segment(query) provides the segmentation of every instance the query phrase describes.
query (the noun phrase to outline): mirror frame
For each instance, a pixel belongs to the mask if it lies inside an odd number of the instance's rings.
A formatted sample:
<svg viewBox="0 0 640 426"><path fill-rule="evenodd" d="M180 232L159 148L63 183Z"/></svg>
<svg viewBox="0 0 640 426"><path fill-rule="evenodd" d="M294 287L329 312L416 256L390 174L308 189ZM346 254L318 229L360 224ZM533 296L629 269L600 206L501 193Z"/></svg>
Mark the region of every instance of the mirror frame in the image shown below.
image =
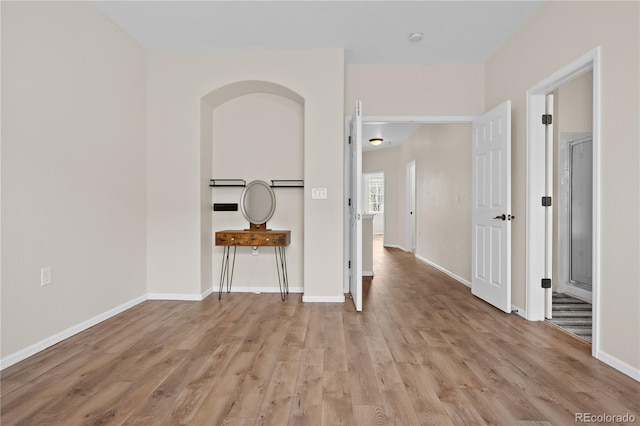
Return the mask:
<svg viewBox="0 0 640 426"><path fill-rule="evenodd" d="M266 224L272 217L275 211L276 205L276 199L274 191L269 184L261 180L255 180L250 182L249 182L242 192L240 199L240 208L243 215L251 224L251 229L266 229ZM261 186L267 189L271 200L271 206L267 215L263 218L251 218L248 213L245 205L248 192L255 186ZM254 219L258 219L258 221L254 221Z"/></svg>

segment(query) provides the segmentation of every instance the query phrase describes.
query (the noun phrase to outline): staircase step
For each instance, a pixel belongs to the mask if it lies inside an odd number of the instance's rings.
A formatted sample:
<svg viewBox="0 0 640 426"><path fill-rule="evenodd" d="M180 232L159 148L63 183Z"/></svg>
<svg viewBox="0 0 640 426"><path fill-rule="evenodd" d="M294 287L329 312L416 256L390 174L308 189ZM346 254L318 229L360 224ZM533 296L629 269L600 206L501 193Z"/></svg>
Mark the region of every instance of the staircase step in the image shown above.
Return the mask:
<svg viewBox="0 0 640 426"><path fill-rule="evenodd" d="M592 306L591 304L560 293L553 293L552 306L552 319L548 320L554 324L588 342L592 342Z"/></svg>

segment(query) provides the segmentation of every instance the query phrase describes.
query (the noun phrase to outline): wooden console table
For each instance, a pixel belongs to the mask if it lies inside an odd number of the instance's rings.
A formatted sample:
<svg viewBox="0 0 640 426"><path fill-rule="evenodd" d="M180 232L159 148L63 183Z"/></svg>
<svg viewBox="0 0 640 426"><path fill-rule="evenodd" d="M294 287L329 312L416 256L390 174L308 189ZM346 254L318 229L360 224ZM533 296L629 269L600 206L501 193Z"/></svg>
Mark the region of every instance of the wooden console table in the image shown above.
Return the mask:
<svg viewBox="0 0 640 426"><path fill-rule="evenodd" d="M225 282L228 294L231 289L235 260L236 248L239 246L261 247L265 246L274 247L279 286L282 300L284 301L289 291L286 258L286 248L290 243L290 230L276 230L252 229L248 230L227 230L215 232L215 246L223 246L223 253L221 274L219 288L219 301L221 298ZM231 257L231 268L229 268L231 247L233 247L233 254Z"/></svg>

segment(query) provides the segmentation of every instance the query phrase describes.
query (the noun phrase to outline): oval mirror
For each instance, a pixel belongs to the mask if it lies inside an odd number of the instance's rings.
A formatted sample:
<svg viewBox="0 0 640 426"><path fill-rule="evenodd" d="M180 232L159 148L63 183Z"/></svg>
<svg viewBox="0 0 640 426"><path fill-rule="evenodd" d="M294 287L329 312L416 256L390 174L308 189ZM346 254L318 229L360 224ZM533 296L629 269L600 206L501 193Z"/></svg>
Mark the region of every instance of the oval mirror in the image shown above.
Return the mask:
<svg viewBox="0 0 640 426"><path fill-rule="evenodd" d="M259 180L255 180L247 184L241 195L240 206L242 214L251 224L264 224L273 216L276 205L276 201L274 191L266 182Z"/></svg>

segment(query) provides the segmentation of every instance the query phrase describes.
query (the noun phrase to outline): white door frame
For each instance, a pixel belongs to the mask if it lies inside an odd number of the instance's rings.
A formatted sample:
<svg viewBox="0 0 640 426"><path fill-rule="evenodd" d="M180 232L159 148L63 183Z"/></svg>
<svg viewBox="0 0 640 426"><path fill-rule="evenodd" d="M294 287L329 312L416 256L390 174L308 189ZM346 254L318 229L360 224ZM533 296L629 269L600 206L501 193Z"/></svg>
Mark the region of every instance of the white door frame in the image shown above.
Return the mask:
<svg viewBox="0 0 640 426"><path fill-rule="evenodd" d="M474 115L457 116L443 115L413 116L388 116L362 116L362 124L369 123L369 124L380 123L419 123L424 124L467 123L471 123L478 117ZM344 176L345 176L343 188L345 194L348 194L350 183L349 147L347 143L349 135L350 129L351 116L345 116L344 125L345 150L344 155ZM345 202L344 211L344 224L343 228L344 242L344 253L349 253L349 206ZM343 292L349 293L349 279L348 256L346 256L343 265ZM385 216L385 243L386 241L386 214Z"/></svg>
<svg viewBox="0 0 640 426"><path fill-rule="evenodd" d="M405 217L407 218L406 229L406 252L412 252L413 248L413 243L415 240L415 249L414 254L417 253L417 221L416 217L417 213L417 184L416 180L417 174L416 160L413 159L406 164L406 206ZM413 195L411 192L411 180L413 177ZM412 214L411 213L412 196L414 206ZM410 174L413 166L413 176ZM412 221L414 225L413 228L413 236L412 233Z"/></svg>
<svg viewBox="0 0 640 426"><path fill-rule="evenodd" d="M597 47L551 75L529 89L526 94L527 111L526 120L526 278L526 319L534 321L544 320L545 293L540 283L544 273L545 257L545 209L541 205L541 197L552 194L545 194L545 126L541 125L541 117L545 112L545 101L546 95L570 80L589 70L593 70L593 126L592 130L593 140L593 260L592 269L593 289L593 303L592 307L593 327L592 355L598 359L600 342L600 269L601 255L600 251L601 159L601 50Z"/></svg>

